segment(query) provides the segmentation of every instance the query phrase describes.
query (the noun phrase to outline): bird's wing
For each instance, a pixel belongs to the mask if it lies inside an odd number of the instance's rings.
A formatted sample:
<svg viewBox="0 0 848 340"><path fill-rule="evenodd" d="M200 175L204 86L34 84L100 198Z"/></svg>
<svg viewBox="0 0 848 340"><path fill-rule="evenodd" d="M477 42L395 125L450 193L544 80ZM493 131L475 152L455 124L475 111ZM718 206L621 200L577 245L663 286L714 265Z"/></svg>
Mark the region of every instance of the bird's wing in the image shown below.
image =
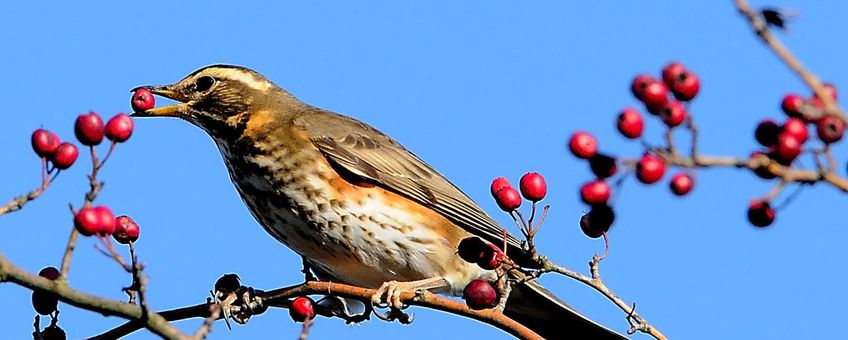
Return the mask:
<svg viewBox="0 0 848 340"><path fill-rule="evenodd" d="M313 109L296 118L295 123L310 132L312 142L332 164L339 166L355 175L375 183L384 188L400 194L436 211L460 227L491 242L503 242L503 230L494 220L483 211L464 193L422 160L385 134L366 124L351 118L327 111ZM507 243L516 250L522 249L520 241L508 234ZM524 251L512 251L513 257Z"/></svg>

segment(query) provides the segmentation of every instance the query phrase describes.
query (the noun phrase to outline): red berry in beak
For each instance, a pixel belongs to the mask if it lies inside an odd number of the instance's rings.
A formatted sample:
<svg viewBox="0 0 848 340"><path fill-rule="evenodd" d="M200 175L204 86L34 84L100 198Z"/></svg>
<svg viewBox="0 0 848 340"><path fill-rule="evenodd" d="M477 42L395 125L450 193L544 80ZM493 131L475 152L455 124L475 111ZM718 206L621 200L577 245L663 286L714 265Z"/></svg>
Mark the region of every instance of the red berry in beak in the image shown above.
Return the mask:
<svg viewBox="0 0 848 340"><path fill-rule="evenodd" d="M139 88L135 90L131 99L131 106L134 112L138 112L147 110L152 109L155 105L155 99L153 95L149 89L145 88Z"/></svg>

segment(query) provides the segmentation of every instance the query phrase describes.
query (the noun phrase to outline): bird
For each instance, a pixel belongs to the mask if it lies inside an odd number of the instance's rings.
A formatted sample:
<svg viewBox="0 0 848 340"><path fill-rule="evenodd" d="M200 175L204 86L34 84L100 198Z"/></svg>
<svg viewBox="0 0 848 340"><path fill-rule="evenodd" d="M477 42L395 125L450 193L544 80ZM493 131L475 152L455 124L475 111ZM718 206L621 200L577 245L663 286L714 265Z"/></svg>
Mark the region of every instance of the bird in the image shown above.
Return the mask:
<svg viewBox="0 0 848 340"><path fill-rule="evenodd" d="M480 278L495 281L496 273L463 260L457 254L458 242L475 236L496 244L504 243L503 229L470 198L441 174L395 140L370 125L350 117L307 104L252 69L240 66L219 64L200 68L173 84L139 86L154 94L178 102L171 105L135 111L133 117L170 117L184 120L205 131L218 147L235 188L254 217L267 233L302 257L319 278L369 288L377 288L389 303L401 293L422 289L451 296L461 296L463 289L470 281ZM504 313L547 339L621 339L625 337L587 318L534 281L530 280L514 286L506 304ZM507 233L506 240L510 256L516 264L531 266L532 262L518 239Z"/></svg>

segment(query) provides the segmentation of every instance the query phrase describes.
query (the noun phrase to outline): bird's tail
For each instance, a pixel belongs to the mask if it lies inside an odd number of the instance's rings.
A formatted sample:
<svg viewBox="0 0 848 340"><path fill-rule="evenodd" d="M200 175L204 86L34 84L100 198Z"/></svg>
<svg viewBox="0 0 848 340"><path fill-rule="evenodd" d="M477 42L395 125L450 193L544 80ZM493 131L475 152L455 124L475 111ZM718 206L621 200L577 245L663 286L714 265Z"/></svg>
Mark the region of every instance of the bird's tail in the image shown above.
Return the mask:
<svg viewBox="0 0 848 340"><path fill-rule="evenodd" d="M546 339L593 339L603 340L612 339L619 340L627 338L587 318L565 303L535 281L531 281L514 286L506 304L504 313L511 318L531 329L541 336Z"/></svg>

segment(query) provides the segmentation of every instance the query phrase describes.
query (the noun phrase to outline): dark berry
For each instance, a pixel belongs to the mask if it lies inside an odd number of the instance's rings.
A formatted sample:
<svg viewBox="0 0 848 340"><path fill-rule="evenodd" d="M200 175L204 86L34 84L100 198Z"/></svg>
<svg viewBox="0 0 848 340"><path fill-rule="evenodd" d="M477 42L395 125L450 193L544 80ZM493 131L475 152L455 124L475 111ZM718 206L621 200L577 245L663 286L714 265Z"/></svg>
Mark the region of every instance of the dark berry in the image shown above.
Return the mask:
<svg viewBox="0 0 848 340"><path fill-rule="evenodd" d="M591 171L599 178L608 178L612 176L617 172L617 168L616 159L610 156L605 155L600 153L598 153L589 159L589 163Z"/></svg>
<svg viewBox="0 0 848 340"><path fill-rule="evenodd" d="M778 139L778 136L782 129L779 125L772 120L766 119L761 121L757 126L755 132L755 137L758 143L766 147L772 146L776 144Z"/></svg>
<svg viewBox="0 0 848 340"><path fill-rule="evenodd" d="M747 214L749 222L753 225L759 227L765 227L771 225L775 219L776 215L775 211L767 201L758 200L753 202L749 205Z"/></svg>
<svg viewBox="0 0 848 340"><path fill-rule="evenodd" d="M465 261L471 263L476 263L480 261L483 257L487 247L488 247L485 241L477 237L468 237L460 241L458 245L458 255Z"/></svg>
<svg viewBox="0 0 848 340"><path fill-rule="evenodd" d="M591 210L580 218L579 224L584 234L591 238L597 238L601 236L609 230L615 219L615 214L612 208L608 205L598 205L592 206Z"/></svg>

